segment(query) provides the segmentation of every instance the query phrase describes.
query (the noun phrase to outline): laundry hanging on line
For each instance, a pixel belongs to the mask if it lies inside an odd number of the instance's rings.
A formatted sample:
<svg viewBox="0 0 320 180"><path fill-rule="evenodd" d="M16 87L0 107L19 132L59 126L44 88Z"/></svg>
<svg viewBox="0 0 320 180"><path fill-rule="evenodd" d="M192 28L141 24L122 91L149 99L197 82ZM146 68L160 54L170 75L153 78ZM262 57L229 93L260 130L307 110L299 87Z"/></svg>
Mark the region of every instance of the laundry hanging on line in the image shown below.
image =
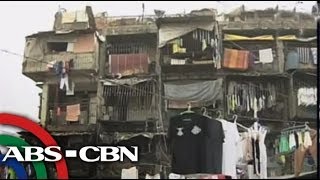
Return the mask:
<svg viewBox="0 0 320 180"><path fill-rule="evenodd" d="M239 148L240 142L240 136L237 127L236 123L232 122L229 122L223 119L216 119L219 120L222 124L224 135L225 137L223 145L222 162L222 174L227 175L232 177L232 179L236 179L237 178L236 165L240 158L239 153L239 151L242 151L242 148Z"/></svg>
<svg viewBox="0 0 320 180"><path fill-rule="evenodd" d="M273 61L273 56L272 49L270 48L266 49L263 49L259 50L259 61L263 63L263 64L268 63L272 63Z"/></svg>
<svg viewBox="0 0 320 180"><path fill-rule="evenodd" d="M290 153L294 151L300 147L301 146L303 146L305 148L312 146L311 136L310 135L310 131L305 129L306 128L301 128L303 129L298 129L287 132L282 132L281 136L275 142L275 146L279 146L278 147L276 150L276 154Z"/></svg>
<svg viewBox="0 0 320 180"><path fill-rule="evenodd" d="M308 64L310 61L310 48L301 47L297 47L299 48L296 48L300 62L304 64Z"/></svg>
<svg viewBox="0 0 320 180"><path fill-rule="evenodd" d="M317 55L318 51L317 53L317 48L311 48L311 52L313 60L313 63L316 64L317 64L318 58L317 60Z"/></svg>
<svg viewBox="0 0 320 180"><path fill-rule="evenodd" d="M73 83L72 81L71 84L69 79L69 87L68 85L69 89L69 91L67 88L66 93L67 96L71 96L74 95L75 85L74 81Z"/></svg>
<svg viewBox="0 0 320 180"><path fill-rule="evenodd" d="M247 164L248 172L249 179L267 179L267 153L266 146L264 142L268 131L266 127L261 126L259 123L255 122L252 127L248 128L245 132L240 134L240 142L238 148L237 148L239 152L240 156L238 164L243 164L243 163Z"/></svg>
<svg viewBox="0 0 320 180"><path fill-rule="evenodd" d="M61 77L60 82L60 89L63 90L64 88L64 86L66 86L66 90L67 92L70 91L69 85L69 81L68 74L65 74Z"/></svg>
<svg viewBox="0 0 320 180"><path fill-rule="evenodd" d="M229 114L236 111L236 110L249 112L249 111L253 110L255 113L264 109L271 108L271 107L276 105L276 90L275 85L270 83L264 84L260 83L256 84L250 83L238 83L234 81L230 81L228 85L227 100L228 114Z"/></svg>
<svg viewBox="0 0 320 180"><path fill-rule="evenodd" d="M249 53L251 52L244 50L240 50L224 48L224 54L223 67L231 69L242 70L246 70L248 69L249 61Z"/></svg>
<svg viewBox="0 0 320 180"><path fill-rule="evenodd" d="M312 106L317 105L317 89L316 87L312 88L302 87L304 88L299 88L298 91L297 95L298 101L298 106Z"/></svg>
<svg viewBox="0 0 320 180"><path fill-rule="evenodd" d="M221 174L222 170L222 144L224 140L224 135L222 126L221 122L213 120L205 116L195 113L190 112L189 114L188 112L170 118L168 133L168 141L172 149L173 149L172 154L171 169L172 173L181 174L185 175L188 174L204 173L215 174Z"/></svg>

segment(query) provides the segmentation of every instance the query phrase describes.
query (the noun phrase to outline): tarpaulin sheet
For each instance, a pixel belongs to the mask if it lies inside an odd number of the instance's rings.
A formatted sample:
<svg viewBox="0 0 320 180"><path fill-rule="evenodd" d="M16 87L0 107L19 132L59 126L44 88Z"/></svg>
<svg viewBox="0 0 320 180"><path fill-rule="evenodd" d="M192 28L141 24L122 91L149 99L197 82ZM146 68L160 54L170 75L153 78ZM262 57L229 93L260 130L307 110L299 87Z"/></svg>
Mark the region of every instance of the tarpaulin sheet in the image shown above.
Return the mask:
<svg viewBox="0 0 320 180"><path fill-rule="evenodd" d="M168 100L184 101L195 102L207 102L222 98L222 79L217 79L219 80L207 81L189 81L164 83L164 87L165 95Z"/></svg>
<svg viewBox="0 0 320 180"><path fill-rule="evenodd" d="M167 107L170 109L185 109L187 108L187 104L190 103L191 107L202 107L212 105L212 102L194 102L184 101L168 100L167 103Z"/></svg>
<svg viewBox="0 0 320 180"><path fill-rule="evenodd" d="M170 41L176 38L180 37L197 29L201 29L211 31L214 29L214 22L211 23L207 22L191 22L189 23L177 23L163 24L159 29L159 46L160 48L164 46Z"/></svg>
<svg viewBox="0 0 320 180"><path fill-rule="evenodd" d="M224 40L227 41L234 41L249 40L274 40L273 36L271 35L265 35L253 37L249 37L236 35L229 34L225 34L224 36Z"/></svg>
<svg viewBox="0 0 320 180"><path fill-rule="evenodd" d="M312 41L317 39L317 38L316 36L312 37L304 38L297 38L296 35L286 35L284 36L279 36L278 39L281 40L291 40L296 41L307 42Z"/></svg>
<svg viewBox="0 0 320 180"><path fill-rule="evenodd" d="M148 54L142 53L138 54L115 54L109 55L109 72L112 74L121 74L122 76L126 76L136 74L147 74L149 71L149 58Z"/></svg>
<svg viewBox="0 0 320 180"><path fill-rule="evenodd" d="M130 85L134 85L144 82L152 80L152 78L140 78L132 77L134 78L120 79L105 80L103 81L105 86L116 86L120 84L124 85L125 84Z"/></svg>

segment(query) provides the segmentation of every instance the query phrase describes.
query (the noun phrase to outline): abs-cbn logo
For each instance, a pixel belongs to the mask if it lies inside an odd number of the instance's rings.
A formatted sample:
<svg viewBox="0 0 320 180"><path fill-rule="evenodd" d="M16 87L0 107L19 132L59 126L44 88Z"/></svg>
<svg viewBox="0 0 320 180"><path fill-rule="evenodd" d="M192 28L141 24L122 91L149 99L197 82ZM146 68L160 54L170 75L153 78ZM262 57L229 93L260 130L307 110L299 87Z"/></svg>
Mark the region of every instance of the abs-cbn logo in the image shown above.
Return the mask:
<svg viewBox="0 0 320 180"><path fill-rule="evenodd" d="M0 147L7 149L7 152L0 152L0 166L10 167L10 172L13 171L18 179L28 179L28 173L23 162L30 162L30 163L34 170L36 175L36 179L49 179L50 169L46 169L45 162L52 162L55 166L55 177L58 179L68 179L69 175L66 158L78 158L85 162L95 162L100 161L105 162L124 161L124 157L134 162L138 161L138 147L134 146L131 146L130 150L123 146L87 146L83 147L79 150L61 150L61 148L52 136L43 128L39 124L34 122L30 119L16 115L3 113L0 113L0 125L10 126L16 128L22 129L26 132L30 133L39 140L45 147L34 146L29 142L21 137L5 134L0 134Z"/></svg>
<svg viewBox="0 0 320 180"><path fill-rule="evenodd" d="M79 157L82 161L87 162L113 162L118 161L123 162L126 156L130 161L134 162L138 161L138 146L131 146L133 150L132 152L127 148L123 146L84 146L79 151L75 150L65 150L65 154L64 157L69 158L75 158ZM21 147L25 150L21 152L18 147L8 146L8 150L4 157L1 161L6 161L7 159L14 158L20 162L40 162L38 161L55 162L60 161L63 157L61 153L61 147L57 146L49 146L45 148L40 147L36 146L31 146ZM97 153L96 157L88 157L88 153Z"/></svg>

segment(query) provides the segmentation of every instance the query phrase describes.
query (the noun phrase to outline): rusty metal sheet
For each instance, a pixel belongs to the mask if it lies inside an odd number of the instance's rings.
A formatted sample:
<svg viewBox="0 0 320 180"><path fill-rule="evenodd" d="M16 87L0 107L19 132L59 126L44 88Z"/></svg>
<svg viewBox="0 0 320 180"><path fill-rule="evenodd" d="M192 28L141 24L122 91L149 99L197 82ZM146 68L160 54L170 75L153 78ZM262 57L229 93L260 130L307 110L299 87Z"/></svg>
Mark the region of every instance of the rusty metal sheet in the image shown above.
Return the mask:
<svg viewBox="0 0 320 180"><path fill-rule="evenodd" d="M112 74L121 74L122 76L126 76L136 74L147 74L149 71L149 58L148 54L140 53L142 54L114 54L109 56L109 72Z"/></svg>

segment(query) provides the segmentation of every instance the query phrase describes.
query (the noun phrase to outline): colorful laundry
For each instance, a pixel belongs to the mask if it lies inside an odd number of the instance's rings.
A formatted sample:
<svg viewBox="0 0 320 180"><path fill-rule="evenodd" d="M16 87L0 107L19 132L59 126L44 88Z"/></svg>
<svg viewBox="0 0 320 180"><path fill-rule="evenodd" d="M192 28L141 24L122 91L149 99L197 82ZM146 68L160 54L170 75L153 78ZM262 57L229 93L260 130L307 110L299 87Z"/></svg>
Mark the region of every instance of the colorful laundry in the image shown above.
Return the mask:
<svg viewBox="0 0 320 180"><path fill-rule="evenodd" d="M249 51L243 50L229 49L225 48L224 51L224 55L223 66L226 68L240 70L246 70L248 69L249 61Z"/></svg>

